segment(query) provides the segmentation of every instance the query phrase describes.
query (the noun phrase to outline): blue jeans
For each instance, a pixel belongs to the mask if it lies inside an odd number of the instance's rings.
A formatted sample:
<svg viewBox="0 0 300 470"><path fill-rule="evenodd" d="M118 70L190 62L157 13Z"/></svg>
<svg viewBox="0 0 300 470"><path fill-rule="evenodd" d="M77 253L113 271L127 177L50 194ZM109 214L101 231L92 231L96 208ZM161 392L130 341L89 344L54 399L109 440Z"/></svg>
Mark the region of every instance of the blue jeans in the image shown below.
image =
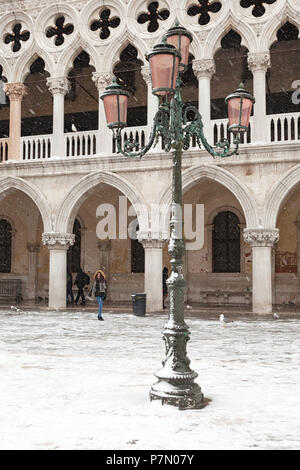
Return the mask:
<svg viewBox="0 0 300 470"><path fill-rule="evenodd" d="M98 296L96 296L96 297L98 304L98 318L102 317L102 310L103 302L102 297Z"/></svg>

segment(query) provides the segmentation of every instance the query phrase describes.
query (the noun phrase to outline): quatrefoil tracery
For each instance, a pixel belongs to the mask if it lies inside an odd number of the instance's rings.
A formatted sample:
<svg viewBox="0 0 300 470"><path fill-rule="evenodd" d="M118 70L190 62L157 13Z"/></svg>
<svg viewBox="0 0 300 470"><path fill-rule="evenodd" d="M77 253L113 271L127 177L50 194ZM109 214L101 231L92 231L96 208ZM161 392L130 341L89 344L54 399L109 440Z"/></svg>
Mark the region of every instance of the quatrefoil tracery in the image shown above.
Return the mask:
<svg viewBox="0 0 300 470"><path fill-rule="evenodd" d="M56 36L54 43L55 43L55 46L59 46L63 44L65 40L64 35L68 35L72 34L74 30L74 26L70 23L65 25L65 18L64 16L60 16L55 22L55 26L51 26L47 28L46 35L47 38L51 38Z"/></svg>
<svg viewBox="0 0 300 470"><path fill-rule="evenodd" d="M194 16L199 15L199 17L198 21L200 25L205 25L209 23L211 19L209 12L210 13L216 13L220 11L222 7L222 6L221 2L217 1L203 0L197 0L200 5L193 5L189 8L187 12L189 16Z"/></svg>
<svg viewBox="0 0 300 470"><path fill-rule="evenodd" d="M137 18L138 23L143 24L148 22L147 30L150 32L155 32L159 27L159 20L165 21L163 20L165 20L169 17L170 13L167 9L163 9L159 10L159 2L151 2L148 7L148 13L143 13Z"/></svg>
<svg viewBox="0 0 300 470"><path fill-rule="evenodd" d="M260 17L263 16L266 10L263 4L272 4L276 2L276 0L241 0L240 4L242 8L248 8L252 6L254 6L253 10L252 11L252 15L256 17Z"/></svg>
<svg viewBox="0 0 300 470"><path fill-rule="evenodd" d="M20 23L16 23L13 28L13 32L6 35L4 39L4 43L6 44L13 43L13 47L12 48L13 52L17 52L21 49L22 45L21 41L25 41L29 40L30 36L30 32L26 30L23 32L21 32L22 28L22 26Z"/></svg>
<svg viewBox="0 0 300 470"><path fill-rule="evenodd" d="M92 31L96 31L100 28L100 35L99 35L101 39L107 39L110 35L110 28L117 28L120 24L121 20L117 17L110 18L111 13L111 9L104 9L100 14L99 20L96 20L91 23L90 28Z"/></svg>

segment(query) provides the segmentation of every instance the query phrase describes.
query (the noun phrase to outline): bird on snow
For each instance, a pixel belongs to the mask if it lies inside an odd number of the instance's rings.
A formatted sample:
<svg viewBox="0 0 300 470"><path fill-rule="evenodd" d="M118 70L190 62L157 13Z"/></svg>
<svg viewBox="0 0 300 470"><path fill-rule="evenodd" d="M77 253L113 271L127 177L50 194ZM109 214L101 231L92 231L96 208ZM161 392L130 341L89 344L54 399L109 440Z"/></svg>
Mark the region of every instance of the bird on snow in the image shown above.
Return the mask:
<svg viewBox="0 0 300 470"><path fill-rule="evenodd" d="M193 308L189 305L188 304L186 308L188 309L192 309Z"/></svg>
<svg viewBox="0 0 300 470"><path fill-rule="evenodd" d="M12 311L19 313L23 312L22 311L22 310L14 306L12 306L10 307Z"/></svg>
<svg viewBox="0 0 300 470"><path fill-rule="evenodd" d="M279 317L279 316L276 312L273 314L273 318L278 319Z"/></svg>
<svg viewBox="0 0 300 470"><path fill-rule="evenodd" d="M229 323L233 323L233 321L225 319L224 314L221 314L219 318L219 321L223 324Z"/></svg>

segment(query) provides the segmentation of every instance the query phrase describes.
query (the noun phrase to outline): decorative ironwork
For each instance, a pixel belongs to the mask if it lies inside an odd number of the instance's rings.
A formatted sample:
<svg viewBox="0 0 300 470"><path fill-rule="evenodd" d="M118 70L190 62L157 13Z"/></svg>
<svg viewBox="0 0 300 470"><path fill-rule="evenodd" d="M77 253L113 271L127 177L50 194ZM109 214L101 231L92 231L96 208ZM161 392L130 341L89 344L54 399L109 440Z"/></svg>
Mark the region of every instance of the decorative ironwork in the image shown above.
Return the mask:
<svg viewBox="0 0 300 470"><path fill-rule="evenodd" d="M213 261L213 272L225 273L226 272L240 272L240 236L239 219L235 214L229 211L225 211L220 213L214 218L213 225L212 255Z"/></svg>
<svg viewBox="0 0 300 470"><path fill-rule="evenodd" d="M151 2L148 7L148 13L144 13L139 16L137 20L139 24L149 23L147 27L148 32L156 32L159 27L159 20L163 21L167 19L169 17L170 13L167 9L163 9L159 10L159 2Z"/></svg>
<svg viewBox="0 0 300 470"><path fill-rule="evenodd" d="M12 48L13 52L17 52L21 49L22 43L20 42L24 42L30 39L30 32L28 31L21 32L22 28L22 24L18 23L14 25L12 34L7 34L4 39L4 43L6 44L13 43L13 47Z"/></svg>
<svg viewBox="0 0 300 470"><path fill-rule="evenodd" d="M48 38L56 37L54 42L56 47L57 46L61 46L64 42L65 40L64 35L68 35L72 34L74 30L74 26L73 25L69 23L65 25L65 18L64 16L60 16L55 22L55 26L51 26L47 28L46 35L47 39Z"/></svg>
<svg viewBox="0 0 300 470"><path fill-rule="evenodd" d="M260 17L263 16L266 10L263 4L268 4L268 5L272 4L276 2L276 0L241 0L240 4L242 8L248 8L252 6L254 6L253 10L252 11L252 15L256 17Z"/></svg>
<svg viewBox="0 0 300 470"><path fill-rule="evenodd" d="M11 255L12 235L12 228L10 223L6 219L1 219L0 222L0 272L7 273L11 272Z"/></svg>
<svg viewBox="0 0 300 470"><path fill-rule="evenodd" d="M199 15L199 17L198 21L200 25L205 25L209 23L211 19L209 12L210 13L216 13L220 11L222 7L222 6L221 2L217 1L210 2L212 1L209 0L198 0L199 5L194 5L189 8L187 12L189 16L194 16Z"/></svg>
<svg viewBox="0 0 300 470"><path fill-rule="evenodd" d="M117 28L120 24L121 20L117 17L110 18L111 13L111 9L105 9L100 13L100 17L99 20L96 20L92 22L90 28L92 31L96 31L100 28L100 35L99 35L102 40L107 39L110 35L110 28Z"/></svg>

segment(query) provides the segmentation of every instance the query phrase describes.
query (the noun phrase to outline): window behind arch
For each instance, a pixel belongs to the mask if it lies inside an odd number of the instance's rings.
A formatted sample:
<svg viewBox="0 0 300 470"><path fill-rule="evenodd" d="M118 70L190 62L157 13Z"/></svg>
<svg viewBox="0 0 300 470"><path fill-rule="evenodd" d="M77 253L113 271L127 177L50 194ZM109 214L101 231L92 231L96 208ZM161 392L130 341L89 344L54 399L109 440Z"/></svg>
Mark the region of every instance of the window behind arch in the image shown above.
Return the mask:
<svg viewBox="0 0 300 470"><path fill-rule="evenodd" d="M1 219L0 222L0 272L5 273L11 272L11 268L12 236L12 228L10 223L6 219Z"/></svg>
<svg viewBox="0 0 300 470"><path fill-rule="evenodd" d="M213 272L240 272L240 230L238 217L233 213L229 211L225 211L220 213L214 218L213 225L212 249L213 267Z"/></svg>
<svg viewBox="0 0 300 470"><path fill-rule="evenodd" d="M79 272L81 265L81 225L77 218L75 221L73 227L73 234L75 234L75 241L73 245L69 248L68 253L68 265L71 270L72 273Z"/></svg>

